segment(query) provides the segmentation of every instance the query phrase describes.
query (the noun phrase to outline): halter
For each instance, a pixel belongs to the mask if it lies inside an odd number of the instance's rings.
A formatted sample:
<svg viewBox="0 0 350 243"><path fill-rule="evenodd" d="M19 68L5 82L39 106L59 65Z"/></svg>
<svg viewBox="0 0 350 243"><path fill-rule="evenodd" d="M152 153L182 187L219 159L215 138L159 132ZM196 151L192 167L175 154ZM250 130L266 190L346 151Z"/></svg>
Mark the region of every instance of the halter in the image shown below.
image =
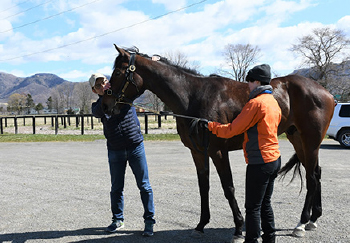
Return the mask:
<svg viewBox="0 0 350 243"><path fill-rule="evenodd" d="M132 105L134 100L141 94L138 93L140 93L138 88L133 77L133 75L136 69L135 62L135 58L136 54L132 53L130 57L129 63L125 75L125 80L118 93L117 94L111 89L106 90L106 94L110 96L112 96L111 95L115 97L115 106L118 104L127 104ZM134 85L137 91L137 95L132 99L125 97L125 92L128 87L130 83Z"/></svg>

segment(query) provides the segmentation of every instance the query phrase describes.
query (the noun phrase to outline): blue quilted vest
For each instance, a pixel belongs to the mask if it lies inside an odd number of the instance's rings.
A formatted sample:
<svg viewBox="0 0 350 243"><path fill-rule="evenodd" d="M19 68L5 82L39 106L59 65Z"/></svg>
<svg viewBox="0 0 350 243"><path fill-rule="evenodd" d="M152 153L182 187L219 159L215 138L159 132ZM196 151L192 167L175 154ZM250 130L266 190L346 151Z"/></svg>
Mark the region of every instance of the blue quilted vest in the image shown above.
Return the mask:
<svg viewBox="0 0 350 243"><path fill-rule="evenodd" d="M121 111L119 115L114 115L108 119L107 119L102 110L101 105L101 96L97 101L92 104L92 112L95 117L100 118L103 124L104 134L107 140L107 148L110 150L118 150L127 149L138 146L143 140L143 136L141 132L139 120L138 120L135 108L125 105Z"/></svg>
<svg viewBox="0 0 350 243"><path fill-rule="evenodd" d="M108 119L103 116L102 120L104 127L104 134L107 140L107 148L110 150L116 150L127 149L135 147L143 141L143 137L141 132L140 125L136 112L134 107L125 106L125 108L121 110L121 114L115 115Z"/></svg>

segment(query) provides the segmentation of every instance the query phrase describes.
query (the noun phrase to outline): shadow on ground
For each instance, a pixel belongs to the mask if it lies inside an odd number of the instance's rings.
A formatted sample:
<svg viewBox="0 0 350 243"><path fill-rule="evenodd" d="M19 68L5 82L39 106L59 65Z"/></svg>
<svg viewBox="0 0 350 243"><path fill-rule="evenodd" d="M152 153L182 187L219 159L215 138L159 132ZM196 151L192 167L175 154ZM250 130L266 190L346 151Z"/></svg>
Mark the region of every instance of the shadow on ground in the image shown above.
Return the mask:
<svg viewBox="0 0 350 243"><path fill-rule="evenodd" d="M4 242L8 241L14 243L22 243L35 240L39 241L52 240L66 242L77 242L102 243L107 242L130 243L141 242L163 243L168 241L175 242L184 242L199 243L203 242L214 243L230 242L232 236L234 232L234 229L206 229L204 235L199 238L195 238L191 237L192 230L180 230L156 231L154 237L144 237L141 235L141 231L118 231L118 233L112 234L106 233L103 228L83 228L83 229L60 231L40 231L36 232L14 233L4 234L0 235L0 242ZM70 237L74 237L75 240L69 241Z"/></svg>

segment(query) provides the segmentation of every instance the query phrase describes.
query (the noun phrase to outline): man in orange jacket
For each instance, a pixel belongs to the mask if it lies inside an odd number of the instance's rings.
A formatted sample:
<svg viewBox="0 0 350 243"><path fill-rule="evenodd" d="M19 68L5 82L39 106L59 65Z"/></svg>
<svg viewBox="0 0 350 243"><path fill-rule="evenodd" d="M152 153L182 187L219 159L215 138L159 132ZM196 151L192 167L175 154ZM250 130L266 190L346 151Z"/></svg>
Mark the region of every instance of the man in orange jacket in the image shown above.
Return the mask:
<svg viewBox="0 0 350 243"><path fill-rule="evenodd" d="M244 141L243 146L245 158L247 164L246 175L246 192L245 197L246 219L246 230L245 243L257 243L260 236L260 224L264 234L262 235L263 243L271 243L275 242L275 227L273 210L271 204L271 198L273 191L274 181L281 166L281 162L277 134L278 128L281 118L281 109L272 94L272 86L270 86L271 77L270 66L266 64L255 66L248 72L247 79L250 91L249 100L240 113L230 124L221 124L217 122L208 122L208 129L214 134L222 138L229 138L244 133Z"/></svg>

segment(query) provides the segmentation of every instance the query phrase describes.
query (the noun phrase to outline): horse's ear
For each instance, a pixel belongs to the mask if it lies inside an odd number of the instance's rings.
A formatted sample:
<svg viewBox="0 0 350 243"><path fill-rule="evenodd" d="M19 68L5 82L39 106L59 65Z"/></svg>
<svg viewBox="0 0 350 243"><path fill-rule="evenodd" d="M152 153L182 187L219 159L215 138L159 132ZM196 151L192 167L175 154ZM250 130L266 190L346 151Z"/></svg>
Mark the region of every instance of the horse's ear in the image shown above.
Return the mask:
<svg viewBox="0 0 350 243"><path fill-rule="evenodd" d="M120 53L118 54L123 55L122 49L118 48L119 47L115 44L114 43L115 49Z"/></svg>
<svg viewBox="0 0 350 243"><path fill-rule="evenodd" d="M124 49L120 48L115 44L114 45L116 49L119 53L121 56L127 56L127 53Z"/></svg>

